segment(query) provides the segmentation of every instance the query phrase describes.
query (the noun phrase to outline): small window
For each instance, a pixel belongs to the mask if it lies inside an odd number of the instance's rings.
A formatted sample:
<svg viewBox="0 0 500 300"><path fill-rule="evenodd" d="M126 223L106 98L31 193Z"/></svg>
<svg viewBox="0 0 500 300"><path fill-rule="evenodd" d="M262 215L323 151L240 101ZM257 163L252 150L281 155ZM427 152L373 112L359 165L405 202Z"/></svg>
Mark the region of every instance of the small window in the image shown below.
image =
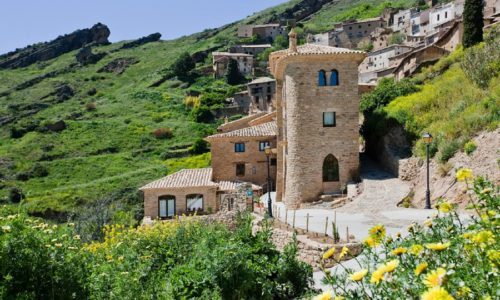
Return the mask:
<svg viewBox="0 0 500 300"><path fill-rule="evenodd" d="M245 143L235 143L235 152L245 152Z"/></svg>
<svg viewBox="0 0 500 300"><path fill-rule="evenodd" d="M445 12L445 19L448 18L448 12Z"/></svg>
<svg viewBox="0 0 500 300"><path fill-rule="evenodd" d="M269 85L267 88L267 93L271 93L271 88Z"/></svg>
<svg viewBox="0 0 500 300"><path fill-rule="evenodd" d="M272 98L271 94L270 96L269 94L267 97L267 102L271 102Z"/></svg>
<svg viewBox="0 0 500 300"><path fill-rule="evenodd" d="M201 211L203 210L203 195L199 194L192 194L186 196L186 209L188 212Z"/></svg>
<svg viewBox="0 0 500 300"><path fill-rule="evenodd" d="M270 146L270 142L268 141L262 141L260 142L259 143L259 151L263 152L264 150L265 152L265 147L268 146Z"/></svg>
<svg viewBox="0 0 500 300"><path fill-rule="evenodd" d="M437 21L441 20L440 19L440 15L438 13L437 17Z"/></svg>
<svg viewBox="0 0 500 300"><path fill-rule="evenodd" d="M335 127L336 125L336 113L334 112L324 112L323 115L323 127Z"/></svg>
<svg viewBox="0 0 500 300"><path fill-rule="evenodd" d="M275 158L271 158L270 163L271 166L276 166L277 164L277 159Z"/></svg>
<svg viewBox="0 0 500 300"><path fill-rule="evenodd" d="M243 163L238 163L240 164L236 164L236 176L244 176L245 174L245 164Z"/></svg>
<svg viewBox="0 0 500 300"><path fill-rule="evenodd" d="M252 175L256 175L257 172L256 167L257 166L252 166Z"/></svg>
<svg viewBox="0 0 500 300"><path fill-rule="evenodd" d="M334 70L331 71L330 80L330 85L333 86L338 86L339 84L339 76L338 71L334 69Z"/></svg>
<svg viewBox="0 0 500 300"><path fill-rule="evenodd" d="M318 85L321 86L326 86L326 72L324 70L320 70L318 73Z"/></svg>

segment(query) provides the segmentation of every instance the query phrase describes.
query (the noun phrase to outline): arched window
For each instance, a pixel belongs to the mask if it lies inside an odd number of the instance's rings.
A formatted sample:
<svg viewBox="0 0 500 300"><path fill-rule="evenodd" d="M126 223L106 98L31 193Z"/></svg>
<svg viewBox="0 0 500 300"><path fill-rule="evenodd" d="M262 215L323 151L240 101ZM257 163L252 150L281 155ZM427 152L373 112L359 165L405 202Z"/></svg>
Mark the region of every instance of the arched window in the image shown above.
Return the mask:
<svg viewBox="0 0 500 300"><path fill-rule="evenodd" d="M331 71L330 80L330 85L333 86L338 86L339 84L339 76L338 71L334 69L334 70Z"/></svg>
<svg viewBox="0 0 500 300"><path fill-rule="evenodd" d="M163 195L158 197L158 215L160 219L164 219L171 218L175 215L176 205L175 200L176 202L176 200L175 196L171 195Z"/></svg>
<svg viewBox="0 0 500 300"><path fill-rule="evenodd" d="M339 181L339 169L338 160L332 154L328 154L324 160L323 165L323 182L330 182Z"/></svg>
<svg viewBox="0 0 500 300"><path fill-rule="evenodd" d="M318 85L321 86L326 86L326 72L324 70L320 70L318 73Z"/></svg>
<svg viewBox="0 0 500 300"><path fill-rule="evenodd" d="M186 196L186 211L190 212L199 211L203 211L203 195L201 194L191 194Z"/></svg>

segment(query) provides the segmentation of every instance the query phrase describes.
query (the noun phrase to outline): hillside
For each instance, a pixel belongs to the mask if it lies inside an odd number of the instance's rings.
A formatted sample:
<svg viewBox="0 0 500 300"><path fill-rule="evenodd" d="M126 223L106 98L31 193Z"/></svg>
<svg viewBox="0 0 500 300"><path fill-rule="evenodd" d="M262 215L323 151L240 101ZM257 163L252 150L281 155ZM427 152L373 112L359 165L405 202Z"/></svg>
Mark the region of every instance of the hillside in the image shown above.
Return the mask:
<svg viewBox="0 0 500 300"><path fill-rule="evenodd" d="M174 78L163 82L165 72L181 53L197 54L199 75L190 90L212 90L228 94L235 89L222 82L215 82L204 70L211 67L211 59L204 51L212 51L239 42L235 35L238 24L259 23L294 17L302 19L305 28L318 24L326 28L334 21L350 18L364 4L365 10L361 17L368 17L379 11L367 9L381 6L382 0L299 1L295 0L255 14L239 22L168 41L156 41L133 47L123 47L127 42L92 46L92 53L99 56L98 62L84 65L77 64L75 58L79 50L74 50L45 61L14 69L0 69L0 197L3 201L22 192L30 212L48 217L65 219L68 213L81 206L99 199L129 207L130 216L140 217L142 204L136 188L151 180L184 167L201 167L209 164L209 155L189 156L189 150L194 141L213 132L217 122L208 123L196 123L183 103L188 85ZM174 134L168 139L157 139L152 134L154 130L169 127Z"/></svg>

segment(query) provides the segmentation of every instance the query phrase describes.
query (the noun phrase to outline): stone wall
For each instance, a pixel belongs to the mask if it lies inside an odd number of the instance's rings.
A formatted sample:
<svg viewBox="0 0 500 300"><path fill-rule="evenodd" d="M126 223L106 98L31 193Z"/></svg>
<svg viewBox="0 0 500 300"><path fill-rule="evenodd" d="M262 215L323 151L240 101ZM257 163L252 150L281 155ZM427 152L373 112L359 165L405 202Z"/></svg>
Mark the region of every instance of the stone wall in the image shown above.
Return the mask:
<svg viewBox="0 0 500 300"><path fill-rule="evenodd" d="M233 137L229 138L211 139L211 146L213 177L213 181L240 181L251 182L258 185L265 185L267 178L267 158L264 151L259 151L259 142L264 141L269 141L272 148L276 147L276 141L275 137ZM239 163L245 163L245 176L236 176L236 165ZM241 143L245 143L245 152L235 152L235 143ZM276 177L276 166L271 166L270 171L273 182Z"/></svg>
<svg viewBox="0 0 500 300"><path fill-rule="evenodd" d="M190 194L203 194L203 201L204 211L206 212L210 211L215 212L218 210L216 193L216 187L186 187L182 188L174 188L162 189L144 190L144 213L145 217L149 217L152 219L158 218L159 209L158 208L158 196L171 195L175 196L176 207L175 208L176 214L181 215L186 212L186 207L187 203L186 196Z"/></svg>

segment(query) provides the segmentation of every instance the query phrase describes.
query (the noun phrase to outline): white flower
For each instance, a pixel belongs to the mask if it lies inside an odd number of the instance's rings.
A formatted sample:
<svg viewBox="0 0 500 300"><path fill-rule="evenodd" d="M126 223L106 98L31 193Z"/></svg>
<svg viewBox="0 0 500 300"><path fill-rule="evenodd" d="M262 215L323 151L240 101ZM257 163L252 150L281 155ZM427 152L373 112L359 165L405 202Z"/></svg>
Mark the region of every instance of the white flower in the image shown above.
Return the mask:
<svg viewBox="0 0 500 300"><path fill-rule="evenodd" d="M7 225L1 227L4 232L7 233L11 231L11 226Z"/></svg>

